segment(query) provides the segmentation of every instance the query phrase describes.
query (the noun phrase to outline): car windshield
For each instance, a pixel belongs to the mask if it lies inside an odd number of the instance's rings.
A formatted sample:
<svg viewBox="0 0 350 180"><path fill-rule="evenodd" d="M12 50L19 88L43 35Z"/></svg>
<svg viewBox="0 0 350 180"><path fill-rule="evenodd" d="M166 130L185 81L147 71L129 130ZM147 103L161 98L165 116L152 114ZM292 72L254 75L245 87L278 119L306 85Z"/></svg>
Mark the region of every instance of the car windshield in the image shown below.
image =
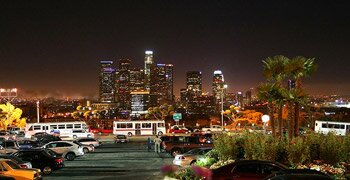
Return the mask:
<svg viewBox="0 0 350 180"><path fill-rule="evenodd" d="M50 155L48 156L56 157L57 155L57 153L50 149L45 149L46 154Z"/></svg>
<svg viewBox="0 0 350 180"><path fill-rule="evenodd" d="M126 136L122 135L117 135L117 138L120 139L126 139Z"/></svg>
<svg viewBox="0 0 350 180"><path fill-rule="evenodd" d="M21 167L14 162L12 161L6 161L7 164L13 169L21 169Z"/></svg>

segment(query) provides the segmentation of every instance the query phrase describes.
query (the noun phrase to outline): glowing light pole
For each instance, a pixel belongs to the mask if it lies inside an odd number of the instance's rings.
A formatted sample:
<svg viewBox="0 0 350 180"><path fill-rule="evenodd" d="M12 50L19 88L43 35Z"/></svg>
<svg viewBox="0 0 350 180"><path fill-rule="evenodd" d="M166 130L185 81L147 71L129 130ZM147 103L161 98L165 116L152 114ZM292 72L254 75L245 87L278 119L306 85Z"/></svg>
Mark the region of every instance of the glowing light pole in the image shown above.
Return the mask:
<svg viewBox="0 0 350 180"><path fill-rule="evenodd" d="M263 128L266 134L266 124L270 119L269 115L263 115L262 118L263 124Z"/></svg>
<svg viewBox="0 0 350 180"><path fill-rule="evenodd" d="M225 130L224 125L224 120L223 115L224 117L223 103L224 89L228 89L226 88L228 87L226 83L225 85L224 83L223 88L221 88L221 122L222 130Z"/></svg>
<svg viewBox="0 0 350 180"><path fill-rule="evenodd" d="M38 101L36 102L37 108L37 123L40 123L40 115L39 110L40 112L39 106L40 102Z"/></svg>

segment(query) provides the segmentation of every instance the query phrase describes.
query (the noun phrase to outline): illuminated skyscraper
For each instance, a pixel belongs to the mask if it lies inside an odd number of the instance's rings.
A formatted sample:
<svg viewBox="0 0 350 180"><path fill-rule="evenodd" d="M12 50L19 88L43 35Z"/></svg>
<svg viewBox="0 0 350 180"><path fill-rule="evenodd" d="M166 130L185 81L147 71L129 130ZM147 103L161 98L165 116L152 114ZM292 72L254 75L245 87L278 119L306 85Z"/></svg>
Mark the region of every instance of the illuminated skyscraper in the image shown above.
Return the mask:
<svg viewBox="0 0 350 180"><path fill-rule="evenodd" d="M196 96L200 96L202 93L202 76L201 72L197 71L190 71L186 73L186 77L187 91L192 95Z"/></svg>
<svg viewBox="0 0 350 180"><path fill-rule="evenodd" d="M155 103L156 102L151 102L152 105L157 104L161 104L165 102L173 101L174 100L173 93L173 65L171 64L157 64L156 66L152 66L151 71L150 88L150 92L151 96L156 96L157 102ZM152 97L151 100L152 101Z"/></svg>
<svg viewBox="0 0 350 180"><path fill-rule="evenodd" d="M111 103L115 101L114 93L115 83L114 79L115 75L115 69L113 66L113 61L109 61L108 60L104 61L100 61L100 65L101 65L99 78L100 84L99 88L100 94L99 92L100 102L108 103Z"/></svg>
<svg viewBox="0 0 350 180"><path fill-rule="evenodd" d="M116 100L118 104L118 107L124 110L129 110L130 108L130 98L131 100L130 91L130 70L131 60L127 59L120 59L122 60L118 60L118 65L116 73Z"/></svg>
<svg viewBox="0 0 350 180"><path fill-rule="evenodd" d="M146 90L150 90L151 68L154 62L153 59L153 51L145 51L145 65L144 69L145 77L145 88Z"/></svg>
<svg viewBox="0 0 350 180"><path fill-rule="evenodd" d="M144 80L145 82L145 74L143 69L137 68L133 68L131 69L130 70L130 91L141 90L142 90L145 88L144 84L145 86Z"/></svg>
<svg viewBox="0 0 350 180"><path fill-rule="evenodd" d="M221 94L222 92L225 93L224 84L225 86L224 77L221 71L220 70L216 70L215 72L214 70L213 80L212 89L213 95L216 101L217 102L221 100Z"/></svg>

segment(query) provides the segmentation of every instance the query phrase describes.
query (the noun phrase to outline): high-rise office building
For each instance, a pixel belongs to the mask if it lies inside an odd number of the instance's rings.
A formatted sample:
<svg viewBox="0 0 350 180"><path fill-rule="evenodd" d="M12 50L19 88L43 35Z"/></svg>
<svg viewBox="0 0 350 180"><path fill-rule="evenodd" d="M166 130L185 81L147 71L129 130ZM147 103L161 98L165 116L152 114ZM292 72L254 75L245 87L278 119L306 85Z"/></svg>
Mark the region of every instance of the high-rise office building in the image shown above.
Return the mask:
<svg viewBox="0 0 350 180"><path fill-rule="evenodd" d="M133 91L129 94L131 94L131 115L134 116L139 117L137 116L143 115L148 113L148 108L150 107L149 102L150 104L150 96L149 91L146 91L140 90L138 91Z"/></svg>
<svg viewBox="0 0 350 180"><path fill-rule="evenodd" d="M215 72L214 70L213 78L212 89L213 95L217 103L218 102L222 99L221 98L222 93L225 93L224 84L225 86L224 77L221 71L220 70L216 70Z"/></svg>
<svg viewBox="0 0 350 180"><path fill-rule="evenodd" d="M246 92L246 105L250 105L252 101L252 93L250 90Z"/></svg>
<svg viewBox="0 0 350 180"><path fill-rule="evenodd" d="M157 101L156 104L159 105L165 102L173 102L174 99L173 94L173 65L171 64L157 64L156 66L152 66L151 71L150 88L150 92L151 96L156 96ZM151 104L155 104L155 102L151 102Z"/></svg>
<svg viewBox="0 0 350 180"><path fill-rule="evenodd" d="M237 92L237 98L238 106L243 107L243 93L241 92Z"/></svg>
<svg viewBox="0 0 350 180"><path fill-rule="evenodd" d="M115 87L115 83L114 79L115 75L115 69L113 66L113 61L110 61L106 60L104 61L100 61L100 70L99 79L100 83L99 90L99 94L100 102L107 103L111 103L115 101L114 93L115 93L114 89Z"/></svg>
<svg viewBox="0 0 350 180"><path fill-rule="evenodd" d="M130 108L130 98L131 100L130 91L130 72L131 60L127 59L120 59L122 60L118 60L116 75L116 99L119 108L125 110L129 110Z"/></svg>
<svg viewBox="0 0 350 180"><path fill-rule="evenodd" d="M194 96L200 96L202 93L202 76L201 72L197 71L190 71L186 73L186 79L187 89L190 94Z"/></svg>
<svg viewBox="0 0 350 180"><path fill-rule="evenodd" d="M151 73L151 67L152 67L154 63L153 56L153 51L148 51L150 50L146 51L145 52L144 70L145 76L145 88L146 90L150 90Z"/></svg>
<svg viewBox="0 0 350 180"><path fill-rule="evenodd" d="M145 89L145 74L143 69L137 68L134 68L130 69L130 91L142 90Z"/></svg>

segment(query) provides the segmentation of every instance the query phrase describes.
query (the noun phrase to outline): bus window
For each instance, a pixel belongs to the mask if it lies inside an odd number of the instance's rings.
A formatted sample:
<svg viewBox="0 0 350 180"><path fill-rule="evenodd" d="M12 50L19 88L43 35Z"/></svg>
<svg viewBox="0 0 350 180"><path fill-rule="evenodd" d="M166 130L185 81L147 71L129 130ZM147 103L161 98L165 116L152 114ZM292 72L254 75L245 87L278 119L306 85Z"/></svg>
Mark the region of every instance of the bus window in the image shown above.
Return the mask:
<svg viewBox="0 0 350 180"><path fill-rule="evenodd" d="M322 123L322 128L327 128L327 124L326 123Z"/></svg>
<svg viewBox="0 0 350 180"><path fill-rule="evenodd" d="M39 125L34 125L34 130L41 130L41 126Z"/></svg>
<svg viewBox="0 0 350 180"><path fill-rule="evenodd" d="M121 128L121 123L117 123L117 128Z"/></svg>
<svg viewBox="0 0 350 180"><path fill-rule="evenodd" d="M86 124L82 124L83 129L87 129L87 125Z"/></svg>
<svg viewBox="0 0 350 180"><path fill-rule="evenodd" d="M334 124L334 128L336 129L340 129L340 125L338 124Z"/></svg>
<svg viewBox="0 0 350 180"><path fill-rule="evenodd" d="M63 124L59 125L58 124L58 129L65 129L65 125Z"/></svg>
<svg viewBox="0 0 350 180"><path fill-rule="evenodd" d="M334 128L334 124L328 124L328 128Z"/></svg>
<svg viewBox="0 0 350 180"><path fill-rule="evenodd" d="M57 125L50 125L50 129L57 129Z"/></svg>
<svg viewBox="0 0 350 180"><path fill-rule="evenodd" d="M27 130L29 131L32 131L33 130L33 126L29 126L31 127Z"/></svg>
<svg viewBox="0 0 350 180"><path fill-rule="evenodd" d="M133 124L131 123L127 123L126 126L126 128L133 128Z"/></svg>
<svg viewBox="0 0 350 180"><path fill-rule="evenodd" d="M81 124L74 124L74 128L80 129L81 128Z"/></svg>
<svg viewBox="0 0 350 180"><path fill-rule="evenodd" d="M66 129L72 129L73 128L73 124L66 124Z"/></svg>
<svg viewBox="0 0 350 180"><path fill-rule="evenodd" d="M164 124L165 123L158 123L158 127L165 127Z"/></svg>
<svg viewBox="0 0 350 180"><path fill-rule="evenodd" d="M345 125L343 123L341 126L340 124L340 129L345 129Z"/></svg>
<svg viewBox="0 0 350 180"><path fill-rule="evenodd" d="M151 123L142 123L142 128L151 128L151 126L152 128Z"/></svg>
<svg viewBox="0 0 350 180"><path fill-rule="evenodd" d="M121 128L126 128L126 123L121 123Z"/></svg>

